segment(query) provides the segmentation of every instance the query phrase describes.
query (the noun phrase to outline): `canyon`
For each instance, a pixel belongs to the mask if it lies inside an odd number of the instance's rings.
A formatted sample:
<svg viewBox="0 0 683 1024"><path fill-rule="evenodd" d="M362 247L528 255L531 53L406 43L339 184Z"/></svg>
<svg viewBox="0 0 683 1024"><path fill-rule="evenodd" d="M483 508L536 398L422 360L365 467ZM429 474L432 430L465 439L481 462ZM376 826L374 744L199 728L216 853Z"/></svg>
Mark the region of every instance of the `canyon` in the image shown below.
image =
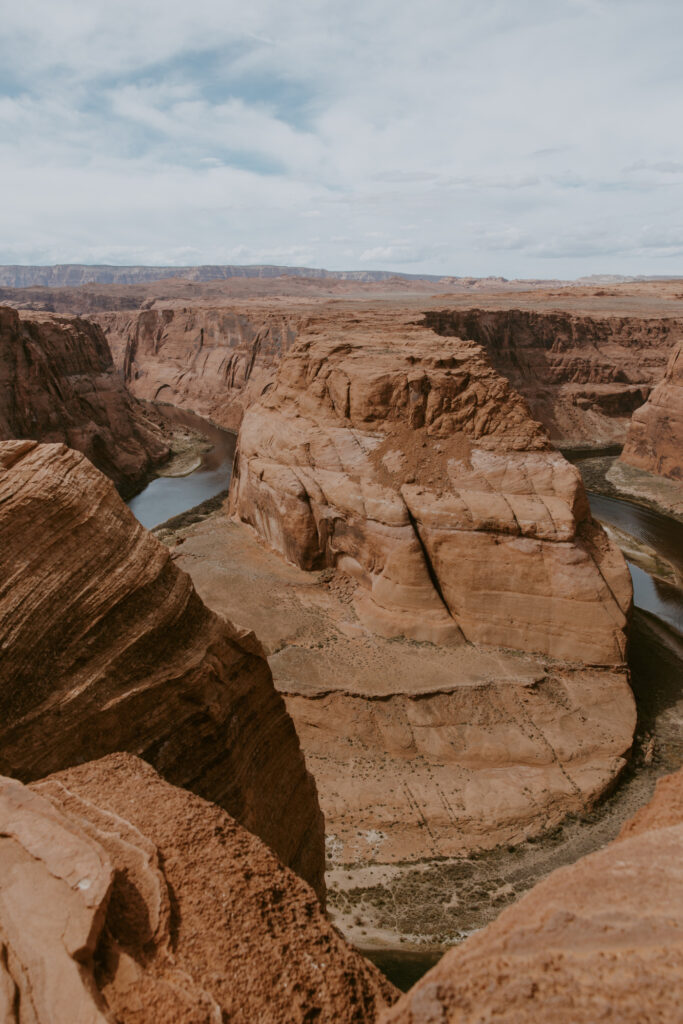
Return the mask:
<svg viewBox="0 0 683 1024"><path fill-rule="evenodd" d="M234 1019L462 1022L507 1006L512 1019L589 1020L604 990L635 1022L639 993L621 980L627 969L668 1021L667 972L680 970L678 940L666 920L666 887L678 895L681 880L666 858L680 840L680 781L667 782L620 841L551 876L455 951L391 1010L396 993L328 924L315 895L325 901L325 868L333 921L359 946L427 936L418 913L396 906L397 931L362 928L351 898L361 891L392 899L416 874L434 880L437 904L456 905L470 864L543 839L572 817L594 814L642 756L627 661L632 589L623 555L592 516L580 473L554 447L610 449L610 474L634 472L653 501L660 475L673 490L680 487L680 283L536 287L447 280L266 276L214 281L127 282L19 291L4 297L19 309L0 310L16 351L6 393L23 395L21 408L54 409L52 435L36 413L8 423L0 449L0 619L2 740L0 793L27 821L0 847L17 878L35 877L82 935L61 961L88 1019L149 1020L150 1006L170 1019ZM111 449L123 451L129 423L139 424L140 464L99 463L125 496L170 457L162 403L193 411L238 435L230 492L149 532L140 527L94 464L97 452L82 439L109 423ZM20 989L48 1006L56 987L20 949L15 905L3 903L0 885L0 990L9 1007ZM34 845L46 829L99 866L92 900L72 879L55 886L49 848L29 870ZM640 905L622 895L621 862L653 888L645 939ZM116 399L74 401L102 390L123 396L127 414L109 415ZM98 408L79 432L75 409ZM582 966L588 948L598 949L598 966ZM610 901L621 908L603 937ZM222 894L223 911L206 902L208 891ZM256 994L254 972L270 981Z"/></svg>

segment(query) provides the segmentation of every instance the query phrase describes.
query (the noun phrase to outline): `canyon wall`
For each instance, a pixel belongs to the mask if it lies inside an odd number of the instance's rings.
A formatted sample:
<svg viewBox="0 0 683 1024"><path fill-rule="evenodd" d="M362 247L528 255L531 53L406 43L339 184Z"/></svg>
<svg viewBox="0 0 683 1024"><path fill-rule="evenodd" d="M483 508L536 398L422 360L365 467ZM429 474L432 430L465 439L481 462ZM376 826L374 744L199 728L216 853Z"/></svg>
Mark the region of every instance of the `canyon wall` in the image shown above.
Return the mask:
<svg viewBox="0 0 683 1024"><path fill-rule="evenodd" d="M343 570L360 584L354 603L361 622L383 635L451 643L491 644L589 664L619 665L624 661L626 616L631 602L631 584L622 556L592 521L579 473L552 449L544 429L529 416L525 403L491 366L481 345L440 336L400 318L340 318L312 321L281 366L274 386L247 410L240 434L231 489L231 511L288 559L305 569L329 566Z"/></svg>
<svg viewBox="0 0 683 1024"><path fill-rule="evenodd" d="M683 772L660 784L653 805L625 827L619 840L573 865L557 870L506 911L493 923L451 951L392 1008L381 1017L382 1024L472 1024L486 1020L503 1020L508 1024L578 1024L611 1019L630 1024L652 1021L669 1024L680 1021L680 979L683 972L683 861L680 854L683 837Z"/></svg>
<svg viewBox="0 0 683 1024"><path fill-rule="evenodd" d="M296 734L257 640L205 608L187 575L175 567L168 550L140 526L108 481L80 454L62 445L39 445L29 440L0 443L0 772L26 781L116 750L128 750L153 764L165 778L219 804L269 845L286 863L323 892L323 825L313 781L306 770Z"/></svg>
<svg viewBox="0 0 683 1024"><path fill-rule="evenodd" d="M683 342L677 345L670 357L663 380L655 387L646 403L634 412L621 458L626 463L637 468L683 482Z"/></svg>
<svg viewBox="0 0 683 1024"><path fill-rule="evenodd" d="M45 1024L49 1021L85 1024L169 1024L173 1022L253 1024L257 1021L333 1024L372 1024L397 995L390 984L339 936L326 919L313 891L222 809L163 781L149 765L128 754L113 754L57 774L27 787L12 779L0 778L0 1017L5 1024Z"/></svg>
<svg viewBox="0 0 683 1024"><path fill-rule="evenodd" d="M124 495L132 493L145 482L156 466L168 457L169 448L158 426L150 420L142 405L128 393L119 375L115 372L110 351L101 331L96 325L83 320L32 313L20 315L12 309L0 306L0 439L26 438L47 442L62 442L84 453L95 466L110 477Z"/></svg>
<svg viewBox="0 0 683 1024"><path fill-rule="evenodd" d="M296 318L267 311L250 314L225 308L200 307L156 308L130 313L103 313L95 317L103 329L128 388L138 398L167 402L190 409L229 429L238 430L245 409L268 386L283 355L293 343L297 329Z"/></svg>
<svg viewBox="0 0 683 1024"><path fill-rule="evenodd" d="M679 319L626 316L585 316L562 312L541 312L518 309L495 310L469 309L432 311L425 314L425 323L438 334L475 340L485 348L494 367L507 377L528 402L533 415L546 426L555 443L617 443L623 441L633 412L645 402L652 388L661 378L672 347L683 331L683 324Z"/></svg>

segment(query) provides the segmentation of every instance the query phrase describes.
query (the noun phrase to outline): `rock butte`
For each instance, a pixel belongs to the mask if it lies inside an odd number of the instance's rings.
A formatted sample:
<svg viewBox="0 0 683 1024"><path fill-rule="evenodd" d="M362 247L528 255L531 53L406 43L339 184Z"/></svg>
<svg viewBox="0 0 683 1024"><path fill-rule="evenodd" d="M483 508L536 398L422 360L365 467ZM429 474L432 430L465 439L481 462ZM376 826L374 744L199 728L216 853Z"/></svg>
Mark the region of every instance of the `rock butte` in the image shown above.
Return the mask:
<svg viewBox="0 0 683 1024"><path fill-rule="evenodd" d="M376 969L344 942L327 920L312 889L281 864L266 846L219 807L163 781L149 765L129 754L116 754L69 769L26 787L14 779L0 778L0 1018L8 1024L33 1024L37 1021L136 1024L194 1024L319 1021L331 1024L370 1024L396 997L395 991Z"/></svg>
<svg viewBox="0 0 683 1024"><path fill-rule="evenodd" d="M551 448L544 431L506 381L492 369L481 346L458 339L443 339L406 319L341 317L311 321L280 367L275 384L245 415L240 432L230 495L230 510L290 561L305 569L335 567L360 582L355 602L359 619L376 633L432 642L490 644L587 664L620 665L624 659L626 615L632 601L630 580L622 556L591 519L579 472Z"/></svg>
<svg viewBox="0 0 683 1024"><path fill-rule="evenodd" d="M415 861L518 840L591 803L620 772L632 740L636 712L623 661L625 627L631 592L625 563L590 519L578 472L553 451L542 428L475 343L443 338L405 318L336 314L309 320L282 364L275 384L247 411L241 429L230 503L235 515L297 566L287 566L218 514L181 532L173 557L189 572L208 606L256 630L268 653L276 685L287 698L327 819L328 853L333 863Z"/></svg>
<svg viewBox="0 0 683 1024"><path fill-rule="evenodd" d="M672 353L663 379L653 391L647 402L634 413L622 455L623 462L642 470L683 482L683 341L676 346Z"/></svg>
<svg viewBox="0 0 683 1024"><path fill-rule="evenodd" d="M0 307L0 440L27 438L48 442L63 442L85 454L95 466L110 477L124 494L130 494L148 479L155 467L168 458L169 448L159 428L147 415L142 404L129 394L114 368L110 351L100 328L84 320L33 313L19 313L6 307Z"/></svg>
<svg viewBox="0 0 683 1024"><path fill-rule="evenodd" d="M473 1024L486 1020L503 1020L508 1024L577 1024L612 1019L628 1024L641 1024L644 1020L675 1024L680 1021L680 980L683 973L683 875L683 771L659 784L655 800L624 828L621 837L606 848L550 875L495 921L450 952L393 1007L380 1017L383 1024Z"/></svg>
<svg viewBox="0 0 683 1024"><path fill-rule="evenodd" d="M138 524L109 481L81 455L63 445L18 441L0 443L0 772L26 781L116 750L128 750L153 764L165 778L219 804L276 851L283 860L323 893L323 824L313 782L306 770L295 732L257 641L205 608L187 575L175 567L167 549Z"/></svg>

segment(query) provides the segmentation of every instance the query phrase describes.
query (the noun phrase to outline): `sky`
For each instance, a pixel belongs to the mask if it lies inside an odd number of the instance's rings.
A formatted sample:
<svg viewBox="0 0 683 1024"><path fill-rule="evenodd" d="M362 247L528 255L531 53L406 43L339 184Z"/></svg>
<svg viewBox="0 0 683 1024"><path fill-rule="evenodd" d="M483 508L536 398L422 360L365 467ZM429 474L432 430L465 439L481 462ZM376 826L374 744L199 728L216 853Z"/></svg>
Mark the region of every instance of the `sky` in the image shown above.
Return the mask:
<svg viewBox="0 0 683 1024"><path fill-rule="evenodd" d="M567 278L597 273L682 275L683 271L683 5L680 0L425 0L286 0L0 0L0 263L237 264L264 263L454 275Z"/></svg>

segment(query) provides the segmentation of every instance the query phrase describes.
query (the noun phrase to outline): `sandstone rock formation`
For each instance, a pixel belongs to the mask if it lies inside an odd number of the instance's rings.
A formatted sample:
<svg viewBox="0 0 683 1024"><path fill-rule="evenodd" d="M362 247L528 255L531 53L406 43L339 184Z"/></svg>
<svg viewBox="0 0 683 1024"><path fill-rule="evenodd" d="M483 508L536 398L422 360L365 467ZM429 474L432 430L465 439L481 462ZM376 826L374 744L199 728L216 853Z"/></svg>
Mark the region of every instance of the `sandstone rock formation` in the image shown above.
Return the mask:
<svg viewBox="0 0 683 1024"><path fill-rule="evenodd" d="M241 523L231 521L225 513L214 514L175 533L163 530L177 564L189 572L202 599L215 611L256 631L268 655L276 688L283 693L316 784L326 821L328 859L336 870L334 883L346 888L368 884L359 865L389 865L393 878L398 864L454 856L503 843L516 843L558 823L568 812L580 812L608 788L624 766L637 718L626 669L570 665L541 656L458 644L439 645L384 638L362 626L354 613L352 580L339 573L302 571L268 549Z"/></svg>
<svg viewBox="0 0 683 1024"><path fill-rule="evenodd" d="M566 312L534 311L515 308L501 310L471 309L428 311L424 321L439 334L470 339L484 346L492 363L527 400L534 416L546 426L554 442L568 444L621 442L625 437L631 414L645 402L652 388L659 380L673 344L683 328L679 319L659 317L617 316L589 316Z"/></svg>
<svg viewBox="0 0 683 1024"><path fill-rule="evenodd" d="M220 808L163 781L150 766L129 754L113 754L25 787L14 779L0 779L0 1019L18 1024L118 1022L122 1024L170 1024L174 1022L268 1024L317 1021L338 1024L370 1024L396 996L392 987L373 966L350 948L328 923L313 891L279 862L265 846Z"/></svg>
<svg viewBox="0 0 683 1024"><path fill-rule="evenodd" d="M26 781L116 750L129 750L153 764L165 778L219 804L276 851L282 859L322 892L323 825L312 780L307 774L294 729L257 642L208 610L199 599L189 578L175 567L166 548L142 528L117 495L112 484L81 455L62 445L39 445L29 440L0 443L0 772Z"/></svg>
<svg viewBox="0 0 683 1024"><path fill-rule="evenodd" d="M381 1019L383 1024L471 1024L498 1019L509 1024L591 1024L599 1020L619 1020L621 1024L641 1024L644 1020L671 1024L680 1021L680 979L683 973L683 816L681 812L682 771L661 786L654 802L660 804L657 814L641 814L637 827L626 827L624 837L601 851L553 873L495 921L450 952ZM673 791L677 802L668 815L661 806Z"/></svg>
<svg viewBox="0 0 683 1024"><path fill-rule="evenodd" d="M155 308L132 313L106 313L98 316L115 358L132 393L139 398L171 403L190 409L229 429L238 430L245 409L270 382L283 354L291 345L296 335L296 320L273 312L247 314L228 309L199 307Z"/></svg>
<svg viewBox="0 0 683 1024"><path fill-rule="evenodd" d="M683 342L677 345L669 360L663 380L655 388L646 403L634 412L623 452L621 457L624 462L639 469L664 476L674 480L683 481Z"/></svg>
<svg viewBox="0 0 683 1024"><path fill-rule="evenodd" d="M0 439L27 438L48 442L63 442L85 454L95 466L110 477L124 494L132 493L147 479L154 467L168 458L169 450L160 430L147 416L142 405L129 395L113 365L110 351L100 329L87 321L32 313L20 315L7 307L0 307Z"/></svg>
<svg viewBox="0 0 683 1024"><path fill-rule="evenodd" d="M381 635L454 643L491 644L588 664L615 665L624 662L624 628L631 598L630 579L622 556L592 521L578 471L552 450L542 426L532 420L523 401L491 367L479 344L439 336L402 318L312 320L281 366L275 386L247 411L240 434L231 491L231 511L291 561L305 569L335 566L357 579L356 608L361 621Z"/></svg>

